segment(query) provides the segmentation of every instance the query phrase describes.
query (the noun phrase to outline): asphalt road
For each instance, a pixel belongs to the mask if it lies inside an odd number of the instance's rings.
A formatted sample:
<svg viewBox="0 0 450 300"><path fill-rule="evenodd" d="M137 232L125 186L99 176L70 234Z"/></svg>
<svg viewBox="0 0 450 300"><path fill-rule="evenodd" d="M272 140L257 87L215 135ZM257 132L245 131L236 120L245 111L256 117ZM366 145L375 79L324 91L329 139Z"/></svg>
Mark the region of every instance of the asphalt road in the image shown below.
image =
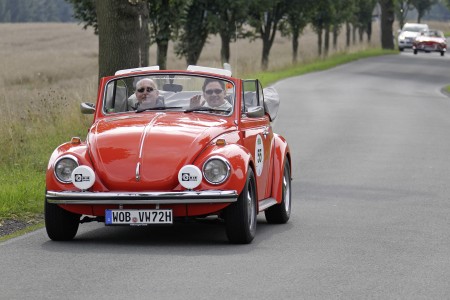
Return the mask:
<svg viewBox="0 0 450 300"><path fill-rule="evenodd" d="M413 54L406 50L403 54L361 60L326 71L288 79L274 85L281 95L282 103L275 129L290 141L293 158L293 210L290 222L285 225L267 225L263 216L259 217L257 235L252 245L228 245L222 226L212 221L154 228L107 228L99 224L83 224L74 242L50 242L43 229L0 244L0 299L308 299L448 299L450 292L450 183L450 98L440 92L441 87L450 82L450 59L436 54Z"/></svg>

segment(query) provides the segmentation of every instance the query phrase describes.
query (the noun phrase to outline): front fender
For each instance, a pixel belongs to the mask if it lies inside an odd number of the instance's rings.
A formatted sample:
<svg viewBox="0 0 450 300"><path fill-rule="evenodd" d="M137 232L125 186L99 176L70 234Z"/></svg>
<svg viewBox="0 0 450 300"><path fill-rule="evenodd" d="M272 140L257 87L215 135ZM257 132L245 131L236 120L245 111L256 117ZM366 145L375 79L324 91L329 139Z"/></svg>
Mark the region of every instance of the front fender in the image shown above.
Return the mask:
<svg viewBox="0 0 450 300"><path fill-rule="evenodd" d="M251 162L251 154L243 147L237 144L230 144L222 146L211 145L195 160L194 164L202 170L203 165L211 156L220 156L226 159L230 164L230 177L223 184L217 185L213 185L203 180L201 184L197 189L203 189L236 190L239 195L245 185L247 172Z"/></svg>
<svg viewBox="0 0 450 300"><path fill-rule="evenodd" d="M46 190L60 191L64 190L69 191L80 191L71 183L63 183L58 181L54 173L54 164L59 157L66 155L71 155L77 158L79 165L85 165L90 167L95 170L92 164L88 151L86 143L77 144L73 144L69 142L61 145L55 149L50 158L46 172ZM107 190L97 177L93 187L91 189L98 191L105 191Z"/></svg>

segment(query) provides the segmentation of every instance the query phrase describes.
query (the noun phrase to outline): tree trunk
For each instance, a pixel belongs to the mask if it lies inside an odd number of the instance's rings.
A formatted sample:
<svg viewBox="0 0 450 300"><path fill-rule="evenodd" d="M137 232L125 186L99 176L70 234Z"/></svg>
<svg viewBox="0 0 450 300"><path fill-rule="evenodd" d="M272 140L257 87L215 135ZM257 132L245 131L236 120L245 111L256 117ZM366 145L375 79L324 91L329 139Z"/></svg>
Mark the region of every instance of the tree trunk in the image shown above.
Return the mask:
<svg viewBox="0 0 450 300"><path fill-rule="evenodd" d="M103 77L113 75L117 70L143 66L148 66L149 55L148 9L145 1L136 2L136 4L129 4L132 2L125 0L109 0L111 1L96 0L96 5L99 40L99 77Z"/></svg>
<svg viewBox="0 0 450 300"><path fill-rule="evenodd" d="M261 62L261 66L262 70L267 70L268 68L270 51L276 34L278 22L270 18L269 17L267 21L260 29L261 37L263 41L262 57Z"/></svg>
<svg viewBox="0 0 450 300"><path fill-rule="evenodd" d="M357 26L356 28L355 24L353 24L352 29L352 42L354 46L356 43L356 36Z"/></svg>
<svg viewBox="0 0 450 300"><path fill-rule="evenodd" d="M394 20L394 0L381 0L379 1L381 8L381 43L383 49L394 49L394 39L392 27Z"/></svg>
<svg viewBox="0 0 450 300"><path fill-rule="evenodd" d="M318 56L321 57L322 55L322 34L323 30L321 29L317 31L318 39Z"/></svg>
<svg viewBox="0 0 450 300"><path fill-rule="evenodd" d="M225 32L223 32L220 34L221 40L221 59L222 65L225 63L229 63L230 59L230 43L231 39L229 35Z"/></svg>
<svg viewBox="0 0 450 300"><path fill-rule="evenodd" d="M170 13L171 13L169 0L165 0L160 2L161 7L160 8L160 13L157 19L159 25L153 27L158 28L158 31L155 38L157 46L157 65L163 70L167 69L167 59L168 47L171 35L171 25L170 20L171 18Z"/></svg>
<svg viewBox="0 0 450 300"><path fill-rule="evenodd" d="M327 57L329 52L330 40L330 26L331 25L327 24L325 29L324 46L324 56Z"/></svg>
<svg viewBox="0 0 450 300"><path fill-rule="evenodd" d="M346 22L346 47L348 48L350 47L351 35L351 30L350 23L348 22Z"/></svg>
<svg viewBox="0 0 450 300"><path fill-rule="evenodd" d="M300 34L298 30L292 32L292 61L295 65L298 61L298 48L299 44L298 39Z"/></svg>
<svg viewBox="0 0 450 300"><path fill-rule="evenodd" d="M166 70L167 68L167 61L168 45L168 41L161 41L157 43L157 64L160 68L162 70Z"/></svg>
<svg viewBox="0 0 450 300"><path fill-rule="evenodd" d="M334 26L333 27L333 42L332 40L333 45L333 49L336 50L337 50L337 44L339 32L338 26L336 25Z"/></svg>
<svg viewBox="0 0 450 300"><path fill-rule="evenodd" d="M270 48L269 41L264 39L263 40L263 45L262 54L261 67L264 71L268 69L269 58Z"/></svg>

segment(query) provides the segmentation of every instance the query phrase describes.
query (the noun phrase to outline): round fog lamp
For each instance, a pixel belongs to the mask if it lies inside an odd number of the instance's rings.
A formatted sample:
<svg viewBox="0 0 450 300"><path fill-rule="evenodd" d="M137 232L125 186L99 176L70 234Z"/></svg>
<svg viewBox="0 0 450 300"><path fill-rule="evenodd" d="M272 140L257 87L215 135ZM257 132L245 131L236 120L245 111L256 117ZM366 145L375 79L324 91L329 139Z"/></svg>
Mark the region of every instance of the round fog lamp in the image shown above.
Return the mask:
<svg viewBox="0 0 450 300"><path fill-rule="evenodd" d="M90 188L94 184L95 180L95 173L90 167L82 165L83 166L79 166L72 171L71 178L72 182L75 186L81 190L86 190Z"/></svg>
<svg viewBox="0 0 450 300"><path fill-rule="evenodd" d="M193 165L184 165L180 170L178 174L178 178L179 182L184 188L189 189L193 189L200 185L202 178L202 174L200 170L197 166Z"/></svg>

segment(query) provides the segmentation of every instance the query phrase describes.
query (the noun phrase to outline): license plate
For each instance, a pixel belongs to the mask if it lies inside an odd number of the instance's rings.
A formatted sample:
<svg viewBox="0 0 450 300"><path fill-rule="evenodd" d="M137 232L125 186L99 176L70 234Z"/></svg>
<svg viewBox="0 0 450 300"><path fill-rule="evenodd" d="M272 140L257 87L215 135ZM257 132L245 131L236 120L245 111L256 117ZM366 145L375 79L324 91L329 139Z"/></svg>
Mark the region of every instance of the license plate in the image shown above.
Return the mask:
<svg viewBox="0 0 450 300"><path fill-rule="evenodd" d="M173 224L173 214L172 210L159 209L155 210L105 210L105 225L137 225L160 224Z"/></svg>

